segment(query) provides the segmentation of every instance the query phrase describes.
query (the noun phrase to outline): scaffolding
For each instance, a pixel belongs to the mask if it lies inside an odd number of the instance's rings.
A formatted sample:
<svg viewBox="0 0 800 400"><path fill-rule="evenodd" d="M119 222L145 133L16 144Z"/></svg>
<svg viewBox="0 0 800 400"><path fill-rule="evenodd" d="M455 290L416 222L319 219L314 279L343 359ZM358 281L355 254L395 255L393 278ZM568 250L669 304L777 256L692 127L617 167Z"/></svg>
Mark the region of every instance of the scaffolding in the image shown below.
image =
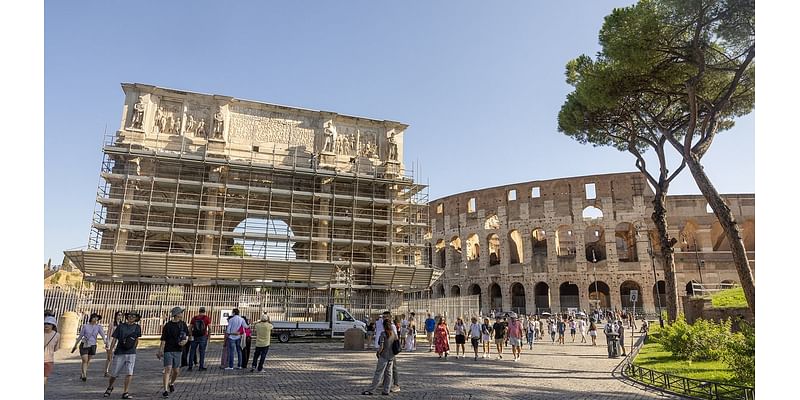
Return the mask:
<svg viewBox="0 0 800 400"><path fill-rule="evenodd" d="M128 114L139 108L125 107L122 129L105 137L96 204L87 248L65 251L65 255L86 275L86 281L179 285L216 285L261 288L279 287L312 290L355 290L410 291L429 288L433 277L424 238L428 231L427 187L415 182L413 169L404 169L399 161L376 158L374 154L345 155L318 151L293 143L290 129L289 142L266 147L262 142L239 146L188 132L186 107L172 131L146 126L153 118L144 113L134 119L137 129L127 128ZM184 93L157 88L148 91L170 95ZM130 99L130 88L123 84Z"/></svg>

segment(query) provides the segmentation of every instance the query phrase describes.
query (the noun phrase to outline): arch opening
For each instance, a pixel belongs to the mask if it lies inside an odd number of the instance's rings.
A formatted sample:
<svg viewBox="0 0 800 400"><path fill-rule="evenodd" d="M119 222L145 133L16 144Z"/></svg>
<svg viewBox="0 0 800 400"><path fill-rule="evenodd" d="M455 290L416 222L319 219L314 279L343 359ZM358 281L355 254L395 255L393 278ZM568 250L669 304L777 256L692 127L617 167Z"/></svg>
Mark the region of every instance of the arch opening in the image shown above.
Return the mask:
<svg viewBox="0 0 800 400"><path fill-rule="evenodd" d="M537 314L542 311L550 311L550 293L548 284L544 282L540 282L535 285L534 290L534 297L535 305L537 309Z"/></svg>
<svg viewBox="0 0 800 400"><path fill-rule="evenodd" d="M589 299L589 303L595 308L599 307L605 309L611 308L610 299L610 288L605 282L601 281L596 281L591 283L588 287Z"/></svg>
<svg viewBox="0 0 800 400"><path fill-rule="evenodd" d="M517 282L511 286L512 302L512 311L513 311L519 314L527 314L526 308L525 289L521 283Z"/></svg>
<svg viewBox="0 0 800 400"><path fill-rule="evenodd" d="M496 283L492 283L489 288L490 296L490 302L491 300L490 306L493 310L502 311L502 294L500 286Z"/></svg>
<svg viewBox="0 0 800 400"><path fill-rule="evenodd" d="M638 294L635 304L636 308L642 309L643 305L643 298L642 294L641 287L637 282L628 280L622 283L620 287L620 298L623 309L629 309L634 307L634 303L630 301L630 295L632 290L636 290Z"/></svg>
<svg viewBox="0 0 800 400"><path fill-rule="evenodd" d="M489 266L499 265L501 261L500 254L500 240L498 235L493 233L487 237L487 241L489 253Z"/></svg>
<svg viewBox="0 0 800 400"><path fill-rule="evenodd" d="M570 281L562 283L559 288L559 297L560 301L561 309L564 310L571 308L580 308L579 294L579 290L578 285Z"/></svg>
<svg viewBox="0 0 800 400"><path fill-rule="evenodd" d="M513 230L508 234L509 244L509 264L518 264L522 262L523 258L522 237L518 230Z"/></svg>

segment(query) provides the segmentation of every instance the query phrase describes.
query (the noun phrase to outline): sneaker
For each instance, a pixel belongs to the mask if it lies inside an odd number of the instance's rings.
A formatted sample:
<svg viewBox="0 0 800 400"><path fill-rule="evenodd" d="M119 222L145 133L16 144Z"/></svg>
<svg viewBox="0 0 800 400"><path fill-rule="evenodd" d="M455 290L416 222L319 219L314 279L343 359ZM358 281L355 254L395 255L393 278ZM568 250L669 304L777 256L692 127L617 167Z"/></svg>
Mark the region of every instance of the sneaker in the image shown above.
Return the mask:
<svg viewBox="0 0 800 400"><path fill-rule="evenodd" d="M250 371L250 372L254 372L255 370L255 368L251 368Z"/></svg>
<svg viewBox="0 0 800 400"><path fill-rule="evenodd" d="M477 355L476 357L475 355L474 361L477 361L478 359Z"/></svg>
<svg viewBox="0 0 800 400"><path fill-rule="evenodd" d="M228 367L224 368L224 370L231 370L235 369L231 367Z"/></svg>
<svg viewBox="0 0 800 400"><path fill-rule="evenodd" d="M169 393L168 391L164 391L162 394L162 397L166 398L169 397Z"/></svg>
<svg viewBox="0 0 800 400"><path fill-rule="evenodd" d="M390 392L394 393L395 392L400 392L400 390L401 390L399 386L395 386L390 389Z"/></svg>
<svg viewBox="0 0 800 400"><path fill-rule="evenodd" d="M170 392L174 392L175 390L174 384L170 384L168 385L169 391Z"/></svg>
<svg viewBox="0 0 800 400"><path fill-rule="evenodd" d="M208 369L205 367L199 367L198 370L200 371L204 371Z"/></svg>
<svg viewBox="0 0 800 400"><path fill-rule="evenodd" d="M238 370L241 369L243 368L238 366L233 369L236 369Z"/></svg>

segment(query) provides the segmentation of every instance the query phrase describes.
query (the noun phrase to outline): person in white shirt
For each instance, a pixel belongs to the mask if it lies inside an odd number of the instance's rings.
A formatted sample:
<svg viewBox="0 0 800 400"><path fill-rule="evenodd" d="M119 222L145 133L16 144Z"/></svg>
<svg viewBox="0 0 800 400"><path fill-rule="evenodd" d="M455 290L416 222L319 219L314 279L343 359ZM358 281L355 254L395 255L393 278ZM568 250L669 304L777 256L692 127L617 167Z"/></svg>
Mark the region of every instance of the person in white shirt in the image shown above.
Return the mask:
<svg viewBox="0 0 800 400"><path fill-rule="evenodd" d="M478 356L478 351L481 337L482 333L481 325L476 317L471 317L471 323L468 329L472 346L474 350L475 357L474 358L477 362Z"/></svg>
<svg viewBox="0 0 800 400"><path fill-rule="evenodd" d="M237 356L237 369L243 368L243 364L241 340L244 329L249 327L244 319L239 315L240 313L238 309L234 308L232 311L233 315L228 321L228 325L226 331L228 335L228 352L229 356L228 361L228 366L225 370L233 370L234 368L233 364L234 354Z"/></svg>
<svg viewBox="0 0 800 400"><path fill-rule="evenodd" d="M577 327L579 332L581 336L581 343L587 343L586 338L586 322L584 318L579 318L577 321Z"/></svg>

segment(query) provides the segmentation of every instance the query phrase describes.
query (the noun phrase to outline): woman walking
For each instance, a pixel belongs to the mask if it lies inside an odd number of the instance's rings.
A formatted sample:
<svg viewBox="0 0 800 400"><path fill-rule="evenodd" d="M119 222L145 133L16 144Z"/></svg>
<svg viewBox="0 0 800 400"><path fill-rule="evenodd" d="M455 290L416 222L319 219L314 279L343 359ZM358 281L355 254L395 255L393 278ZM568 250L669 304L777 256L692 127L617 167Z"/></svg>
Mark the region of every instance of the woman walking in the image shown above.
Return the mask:
<svg viewBox="0 0 800 400"><path fill-rule="evenodd" d="M548 321L549 330L550 332L551 340L554 344L556 338L556 334L557 330L556 324L552 319Z"/></svg>
<svg viewBox="0 0 800 400"><path fill-rule="evenodd" d="M405 351L413 352L416 348L416 338L415 340L416 332L416 327L415 322L413 317L414 315L412 312L412 316L409 320L405 340Z"/></svg>
<svg viewBox="0 0 800 400"><path fill-rule="evenodd" d="M392 328L392 322L387 319L383 321L383 331L379 338L379 346L376 355L378 359L372 383L368 389L362 392L362 395L372 395L374 391L378 388L383 377L383 395L388 395L392 386L392 373L395 356L393 349L395 343L398 339L394 334Z"/></svg>
<svg viewBox="0 0 800 400"><path fill-rule="evenodd" d="M592 320L589 325L588 331L590 336L592 340L592 345L596 347L596 343L597 329L594 320Z"/></svg>
<svg viewBox="0 0 800 400"><path fill-rule="evenodd" d="M73 347L72 352L79 348L81 357L81 374L80 379L86 383L88 369L91 359L96 353L98 334L107 343L108 339L105 335L102 327L99 323L101 316L93 312L90 316L89 322L83 325Z"/></svg>
<svg viewBox="0 0 800 400"><path fill-rule="evenodd" d="M442 316L436 328L434 334L435 350L438 355L440 360L444 354L445 360L449 353L449 329L446 322L446 318Z"/></svg>
<svg viewBox="0 0 800 400"><path fill-rule="evenodd" d="M481 340L483 344L483 358L489 358L490 356L491 341L493 330L488 318L484 318L483 323L481 326Z"/></svg>
<svg viewBox="0 0 800 400"><path fill-rule="evenodd" d="M245 320L246 326L244 329L244 346L242 350L242 366L243 368L247 366L249 360L251 349L252 335L252 331L249 325L249 320L244 316L241 318Z"/></svg>
<svg viewBox="0 0 800 400"><path fill-rule="evenodd" d="M572 342L575 342L576 336L576 323L572 316L570 316L569 319L569 325Z"/></svg>
<svg viewBox="0 0 800 400"><path fill-rule="evenodd" d="M55 316L46 316L44 319L44 385L46 386L48 377L52 371L54 364L54 354L59 348L60 335L57 331Z"/></svg>
<svg viewBox="0 0 800 400"><path fill-rule="evenodd" d="M110 371L110 367L112 362L113 356L113 350L110 345L111 340L109 339L113 337L113 333L117 326L124 323L124 314L120 311L116 311L114 315L113 320L109 322L108 328L106 333L109 340L104 341L105 345L106 355L107 356L106 361L104 377L109 377Z"/></svg>
<svg viewBox="0 0 800 400"><path fill-rule="evenodd" d="M538 326L536 322L533 317L529 317L527 323L528 321L526 328L526 336L527 342L529 346L529 348L531 351L534 343L534 342L536 326Z"/></svg>
<svg viewBox="0 0 800 400"><path fill-rule="evenodd" d="M466 327L462 318L458 317L454 328L455 332L456 354L456 358L459 359L459 347L461 350L461 354L466 358L465 345L466 331Z"/></svg>

